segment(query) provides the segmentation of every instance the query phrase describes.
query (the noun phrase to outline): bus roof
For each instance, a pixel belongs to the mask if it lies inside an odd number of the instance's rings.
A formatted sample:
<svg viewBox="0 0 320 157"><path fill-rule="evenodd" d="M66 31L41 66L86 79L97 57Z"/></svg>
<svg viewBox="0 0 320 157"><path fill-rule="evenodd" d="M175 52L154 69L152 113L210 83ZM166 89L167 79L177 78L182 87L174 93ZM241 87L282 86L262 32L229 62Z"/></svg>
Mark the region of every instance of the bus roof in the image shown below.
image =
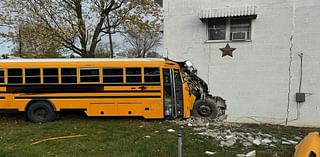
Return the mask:
<svg viewBox="0 0 320 157"><path fill-rule="evenodd" d="M114 62L112 61L119 62L125 62L130 61L143 62L154 61L163 62L167 61L172 62L171 60L167 60L163 58L119 58L121 59L115 58L55 58L37 59L24 59L18 58L20 59L0 59L0 63L9 62L7 63L20 62L89 62Z"/></svg>

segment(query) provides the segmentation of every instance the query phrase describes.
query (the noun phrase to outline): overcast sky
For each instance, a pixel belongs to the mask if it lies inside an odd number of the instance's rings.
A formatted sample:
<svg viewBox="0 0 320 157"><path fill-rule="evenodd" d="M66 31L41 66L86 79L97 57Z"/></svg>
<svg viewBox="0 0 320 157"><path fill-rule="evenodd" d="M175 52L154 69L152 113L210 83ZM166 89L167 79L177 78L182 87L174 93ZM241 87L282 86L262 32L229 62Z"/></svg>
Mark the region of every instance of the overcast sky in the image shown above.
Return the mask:
<svg viewBox="0 0 320 157"><path fill-rule="evenodd" d="M6 42L4 42L0 37L0 54L8 53L11 52L12 47L12 43ZM4 28L0 27L0 32L5 32L6 30Z"/></svg>
<svg viewBox="0 0 320 157"><path fill-rule="evenodd" d="M8 43L1 43L0 46L0 54L10 53L12 48L12 44Z"/></svg>

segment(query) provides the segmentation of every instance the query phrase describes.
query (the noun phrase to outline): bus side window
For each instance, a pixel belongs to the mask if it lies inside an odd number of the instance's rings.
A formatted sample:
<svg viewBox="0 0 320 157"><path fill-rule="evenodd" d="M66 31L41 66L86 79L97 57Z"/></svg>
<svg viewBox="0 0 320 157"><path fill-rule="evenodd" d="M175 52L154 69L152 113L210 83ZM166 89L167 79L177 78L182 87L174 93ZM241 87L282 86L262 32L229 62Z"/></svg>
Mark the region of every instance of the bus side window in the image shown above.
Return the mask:
<svg viewBox="0 0 320 157"><path fill-rule="evenodd" d="M123 68L103 68L103 83L113 84L122 83L123 83Z"/></svg>
<svg viewBox="0 0 320 157"><path fill-rule="evenodd" d="M11 68L13 69L8 69L8 84L22 84L23 80L22 82L22 69L20 68Z"/></svg>
<svg viewBox="0 0 320 157"><path fill-rule="evenodd" d="M159 68L144 68L144 77L145 83L160 83L160 72Z"/></svg>
<svg viewBox="0 0 320 157"><path fill-rule="evenodd" d="M140 83L142 82L141 75L141 68L126 68L126 79L127 83Z"/></svg>
<svg viewBox="0 0 320 157"><path fill-rule="evenodd" d="M0 84L4 83L4 69L0 69Z"/></svg>
<svg viewBox="0 0 320 157"><path fill-rule="evenodd" d="M61 82L67 84L72 84L77 83L77 69L75 68L61 68Z"/></svg>
<svg viewBox="0 0 320 157"><path fill-rule="evenodd" d="M38 68L33 68L31 69L25 69L25 83L28 84L40 84L40 69Z"/></svg>
<svg viewBox="0 0 320 157"><path fill-rule="evenodd" d="M55 84L59 83L58 74L58 68L43 68L43 83L50 84Z"/></svg>
<svg viewBox="0 0 320 157"><path fill-rule="evenodd" d="M98 82L100 81L99 77L100 79L99 74L99 69L97 68L81 68L80 71L80 82Z"/></svg>

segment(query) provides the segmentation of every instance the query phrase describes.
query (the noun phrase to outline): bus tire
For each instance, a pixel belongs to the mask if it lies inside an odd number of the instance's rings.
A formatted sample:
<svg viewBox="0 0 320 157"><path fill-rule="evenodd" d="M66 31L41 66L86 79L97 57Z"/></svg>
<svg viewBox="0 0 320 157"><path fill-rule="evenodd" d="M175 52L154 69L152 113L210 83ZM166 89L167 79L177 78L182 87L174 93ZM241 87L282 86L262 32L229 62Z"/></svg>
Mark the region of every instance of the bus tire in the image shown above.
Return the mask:
<svg viewBox="0 0 320 157"><path fill-rule="evenodd" d="M56 113L54 109L50 103L46 101L37 101L30 104L30 105L27 110L27 116L30 121L36 123L42 123L52 121L56 118Z"/></svg>
<svg viewBox="0 0 320 157"><path fill-rule="evenodd" d="M192 111L192 115L196 117L199 117L209 119L213 119L217 118L219 109L216 103L213 99L208 98L203 101L204 100L197 100L194 105Z"/></svg>

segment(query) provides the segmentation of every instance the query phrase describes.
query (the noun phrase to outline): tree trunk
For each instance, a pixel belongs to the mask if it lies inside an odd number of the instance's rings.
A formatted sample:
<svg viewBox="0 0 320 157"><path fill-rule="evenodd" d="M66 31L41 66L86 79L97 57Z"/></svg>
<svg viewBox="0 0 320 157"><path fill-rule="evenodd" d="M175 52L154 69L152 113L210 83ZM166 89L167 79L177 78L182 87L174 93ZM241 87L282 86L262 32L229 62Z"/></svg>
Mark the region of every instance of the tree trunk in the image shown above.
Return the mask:
<svg viewBox="0 0 320 157"><path fill-rule="evenodd" d="M111 57L112 59L114 54L113 49L112 36L110 24L109 17L109 15L107 15L108 32L109 39L110 49Z"/></svg>

